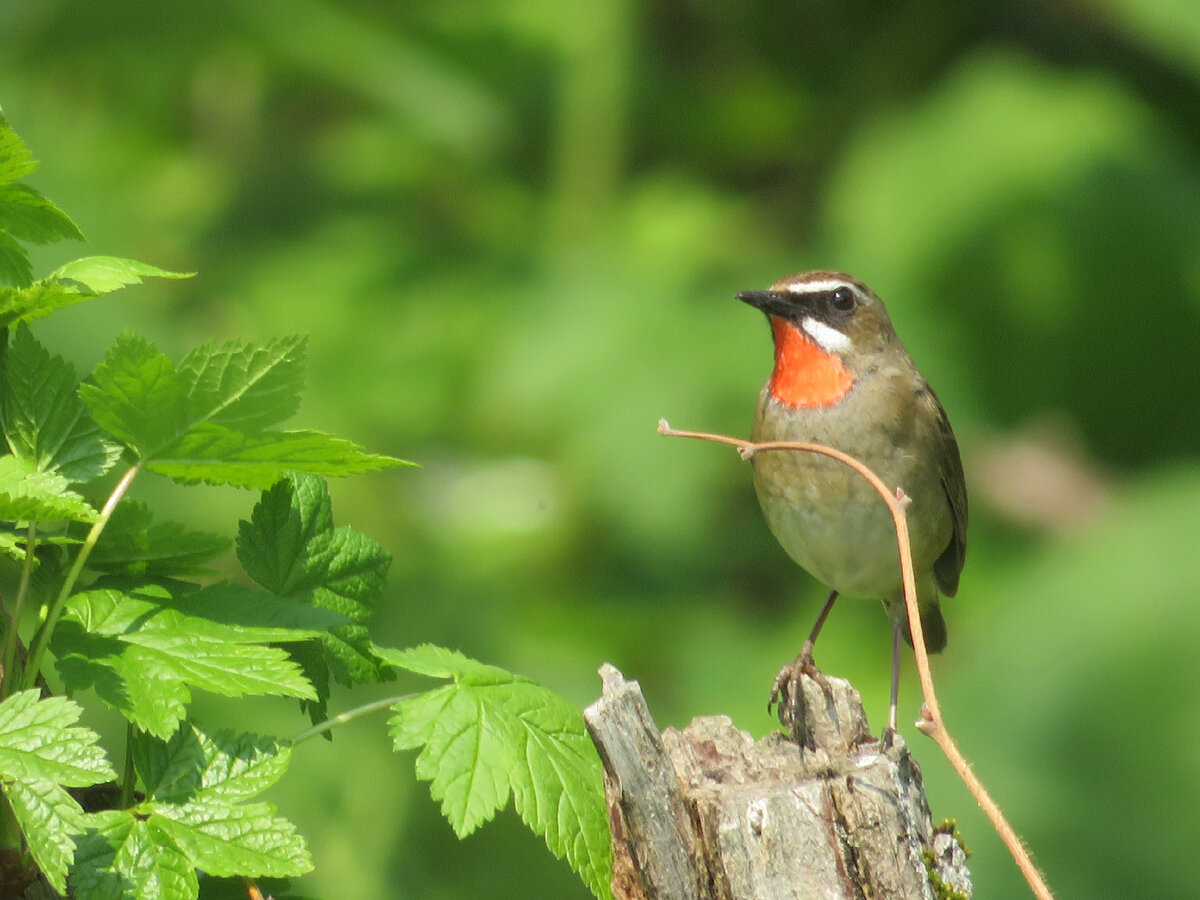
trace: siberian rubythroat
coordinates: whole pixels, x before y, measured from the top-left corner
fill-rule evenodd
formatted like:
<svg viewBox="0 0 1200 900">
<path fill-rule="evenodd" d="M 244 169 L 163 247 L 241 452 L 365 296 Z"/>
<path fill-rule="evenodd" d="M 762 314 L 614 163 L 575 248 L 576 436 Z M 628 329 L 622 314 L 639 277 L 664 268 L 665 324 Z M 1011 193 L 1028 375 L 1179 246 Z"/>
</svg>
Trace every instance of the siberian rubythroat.
<svg viewBox="0 0 1200 900">
<path fill-rule="evenodd" d="M 774 340 L 774 369 L 759 395 L 751 440 L 820 443 L 855 456 L 892 488 L 901 488 L 910 499 L 908 519 L 921 620 L 927 651 L 942 651 L 948 639 L 938 597 L 955 595 L 966 552 L 967 496 L 958 446 L 943 407 L 902 346 L 880 299 L 865 284 L 842 272 L 816 271 L 785 277 L 766 290 L 740 292 L 736 297 L 766 313 Z M 753 456 L 755 488 L 769 528 L 790 557 L 832 591 L 795 666 L 812 665 L 812 644 L 838 594 L 882 598 L 893 625 L 893 668 L 889 725 L 894 726 L 901 635 L 910 643 L 894 524 L 885 503 L 863 477 L 834 458 L 790 450 L 761 452 Z M 775 685 L 784 689 L 792 667 L 785 667 Z"/>
</svg>

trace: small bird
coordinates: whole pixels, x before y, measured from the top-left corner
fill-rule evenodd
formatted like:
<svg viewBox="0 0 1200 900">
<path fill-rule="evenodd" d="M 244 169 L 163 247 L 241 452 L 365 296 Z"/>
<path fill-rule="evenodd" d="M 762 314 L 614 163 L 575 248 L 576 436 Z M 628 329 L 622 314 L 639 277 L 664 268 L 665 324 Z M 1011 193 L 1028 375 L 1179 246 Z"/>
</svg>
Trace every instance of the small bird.
<svg viewBox="0 0 1200 900">
<path fill-rule="evenodd" d="M 927 651 L 940 652 L 948 639 L 938 597 L 955 595 L 965 557 L 968 508 L 963 470 L 957 443 L 942 405 L 901 344 L 881 300 L 860 280 L 837 271 L 812 271 L 783 278 L 764 291 L 744 291 L 735 296 L 767 315 L 774 341 L 774 369 L 759 395 L 751 437 L 754 442 L 791 441 L 824 444 L 856 457 L 892 488 L 901 489 L 911 499 L 908 518 L 922 627 Z M 779 673 L 771 699 L 787 693 L 787 684 L 797 667 L 812 668 L 812 645 L 839 593 L 882 599 L 893 625 L 893 662 L 889 725 L 895 729 L 901 636 L 910 643 L 894 524 L 884 501 L 862 476 L 835 459 L 801 451 L 766 451 L 752 456 L 756 491 L 769 528 L 791 559 L 833 590 L 796 662 Z"/>
</svg>

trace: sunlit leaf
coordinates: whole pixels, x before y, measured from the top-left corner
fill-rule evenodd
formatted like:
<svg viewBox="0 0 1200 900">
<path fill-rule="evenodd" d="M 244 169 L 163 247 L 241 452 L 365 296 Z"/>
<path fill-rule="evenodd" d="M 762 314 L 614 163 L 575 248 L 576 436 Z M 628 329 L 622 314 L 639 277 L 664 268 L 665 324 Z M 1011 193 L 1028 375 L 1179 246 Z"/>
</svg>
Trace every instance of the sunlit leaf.
<svg viewBox="0 0 1200 900">
<path fill-rule="evenodd" d="M 494 815 L 512 795 L 517 812 L 534 832 L 542 835 L 555 855 L 564 856 L 598 897 L 609 897 L 612 857 L 600 759 L 586 731 L 581 711 L 553 692 L 532 681 L 439 647 L 424 645 L 405 652 L 376 648 L 378 654 L 394 665 L 421 674 L 451 678 L 453 683 L 395 703 L 391 732 L 397 749 L 420 749 L 416 764 L 417 777 L 431 782 L 431 793 L 459 837 L 465 836 Z"/>
<path fill-rule="evenodd" d="M 30 462 L 39 470 L 51 470 L 71 481 L 88 481 L 106 472 L 120 455 L 120 446 L 107 440 L 78 396 L 74 369 L 60 357 L 52 355 L 35 340 L 27 326 L 16 328 L 4 362 L 1 384 L 4 390 L 3 425 L 5 438 L 14 455 Z"/>
<path fill-rule="evenodd" d="M 0 703 L 0 783 L 36 862 L 56 889 L 64 891 L 67 869 L 76 845 L 73 836 L 83 831 L 83 812 L 64 787 L 86 787 L 117 777 L 97 743 L 99 736 L 90 730 L 76 725 L 82 711 L 75 702 L 58 696 L 42 699 L 37 689 L 16 693 Z"/>
</svg>

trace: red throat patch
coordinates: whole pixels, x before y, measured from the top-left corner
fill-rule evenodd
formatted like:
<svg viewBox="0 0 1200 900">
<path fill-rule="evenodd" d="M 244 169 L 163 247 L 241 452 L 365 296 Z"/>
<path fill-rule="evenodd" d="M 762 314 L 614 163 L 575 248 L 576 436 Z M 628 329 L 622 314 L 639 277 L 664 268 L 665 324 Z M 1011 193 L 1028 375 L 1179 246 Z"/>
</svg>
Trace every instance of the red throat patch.
<svg viewBox="0 0 1200 900">
<path fill-rule="evenodd" d="M 790 407 L 828 407 L 834 405 L 848 392 L 855 379 L 838 355 L 825 352 L 793 323 L 771 315 L 770 324 L 773 332 L 775 349 L 775 367 L 769 382 L 771 394 L 780 402 Z"/>
</svg>

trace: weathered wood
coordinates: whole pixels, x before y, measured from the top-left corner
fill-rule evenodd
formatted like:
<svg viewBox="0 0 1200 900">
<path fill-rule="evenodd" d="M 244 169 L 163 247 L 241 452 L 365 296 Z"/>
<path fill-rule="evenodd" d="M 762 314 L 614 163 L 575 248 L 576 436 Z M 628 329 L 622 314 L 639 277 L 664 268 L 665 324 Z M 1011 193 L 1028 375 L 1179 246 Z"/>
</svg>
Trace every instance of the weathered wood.
<svg viewBox="0 0 1200 900">
<path fill-rule="evenodd" d="M 934 830 L 917 766 L 899 735 L 871 737 L 859 696 L 846 681 L 817 673 L 800 675 L 794 684 L 798 721 L 792 727 L 805 737 L 804 746 L 778 733 L 756 742 L 724 716 L 696 719 L 681 732 L 671 728 L 659 735 L 637 683 L 627 681 L 607 663 L 601 670 L 604 695 L 584 712 L 587 724 L 604 762 L 615 856 L 613 887 L 617 899 L 682 898 L 689 900 L 860 900 L 939 899 L 931 886 L 930 872 L 965 898 L 971 890 L 961 847 L 952 837 Z"/>
</svg>

